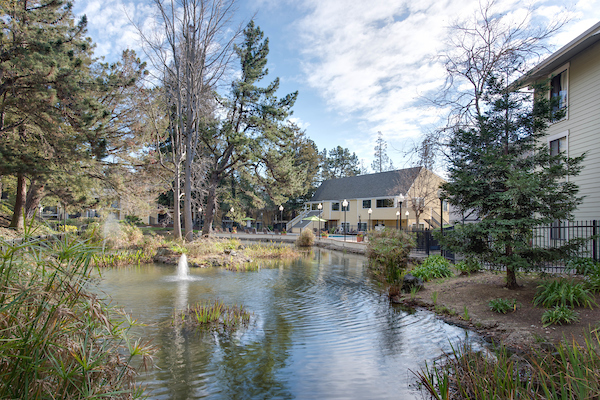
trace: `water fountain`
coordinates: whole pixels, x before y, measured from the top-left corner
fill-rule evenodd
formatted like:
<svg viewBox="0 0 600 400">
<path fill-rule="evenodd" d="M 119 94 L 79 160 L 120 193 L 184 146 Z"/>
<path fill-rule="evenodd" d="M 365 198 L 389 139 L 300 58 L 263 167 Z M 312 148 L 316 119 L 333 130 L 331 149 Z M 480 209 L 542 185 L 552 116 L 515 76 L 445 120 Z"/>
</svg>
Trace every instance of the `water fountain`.
<svg viewBox="0 0 600 400">
<path fill-rule="evenodd" d="M 180 280 L 189 280 L 189 269 L 187 260 L 187 256 L 184 254 L 182 254 L 179 260 L 177 270 L 177 279 Z"/>
</svg>

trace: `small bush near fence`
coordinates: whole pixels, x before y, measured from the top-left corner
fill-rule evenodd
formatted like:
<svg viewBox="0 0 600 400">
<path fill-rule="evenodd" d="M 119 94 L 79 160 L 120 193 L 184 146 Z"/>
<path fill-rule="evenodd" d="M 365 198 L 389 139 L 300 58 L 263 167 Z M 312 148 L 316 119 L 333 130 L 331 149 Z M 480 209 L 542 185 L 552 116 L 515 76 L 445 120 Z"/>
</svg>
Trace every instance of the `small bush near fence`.
<svg viewBox="0 0 600 400">
<path fill-rule="evenodd" d="M 443 257 L 439 255 L 433 255 L 427 257 L 421 265 L 411 271 L 411 274 L 418 278 L 419 278 L 426 282 L 433 279 L 448 277 L 452 276 L 454 274 L 450 268 L 450 262 Z"/>
<path fill-rule="evenodd" d="M 399 230 L 383 229 L 385 230 L 369 233 L 368 237 L 367 254 L 371 268 L 379 278 L 390 284 L 395 284 L 399 283 L 408 264 L 408 257 L 415 244 L 414 238 L 408 234 Z"/>
</svg>

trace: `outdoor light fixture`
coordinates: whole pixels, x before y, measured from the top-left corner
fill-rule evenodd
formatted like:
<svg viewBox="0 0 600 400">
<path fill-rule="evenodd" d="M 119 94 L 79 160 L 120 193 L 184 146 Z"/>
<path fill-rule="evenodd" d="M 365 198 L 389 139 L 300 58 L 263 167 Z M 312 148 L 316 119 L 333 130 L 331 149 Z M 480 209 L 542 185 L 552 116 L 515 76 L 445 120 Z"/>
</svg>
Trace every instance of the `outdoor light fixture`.
<svg viewBox="0 0 600 400">
<path fill-rule="evenodd" d="M 399 227 L 399 221 L 400 211 L 396 211 L 396 215 L 397 219 L 396 224 L 396 228 L 398 231 Z"/>
<path fill-rule="evenodd" d="M 321 215 L 323 206 L 320 202 L 317 207 L 319 211 L 319 233 L 318 231 L 319 240 L 320 242 L 321 234 Z"/>
<path fill-rule="evenodd" d="M 346 241 L 346 215 L 348 203 L 346 199 L 345 198 L 342 204 L 342 205 L 344 209 L 344 229 L 343 227 L 344 233 L 344 241 Z"/>
<path fill-rule="evenodd" d="M 279 209 L 281 213 L 281 218 L 282 232 L 283 230 L 283 217 L 282 215 L 284 207 L 281 205 L 280 204 Z"/>
<path fill-rule="evenodd" d="M 405 213 L 407 222 L 407 232 L 408 230 L 408 222 L 409 212 L 408 209 Z"/>
<path fill-rule="evenodd" d="M 233 219 L 234 207 L 231 207 L 230 212 L 232 214 L 231 217 L 231 229 L 230 231 L 231 235 L 229 236 L 232 236 L 233 230 Z"/>
<path fill-rule="evenodd" d="M 199 207 L 198 209 L 199 219 L 200 219 L 199 223 L 199 227 L 202 228 L 202 211 L 203 211 L 202 207 Z"/>
<path fill-rule="evenodd" d="M 440 224 L 441 234 L 442 238 L 444 236 L 443 221 L 443 205 L 444 193 L 442 189 L 439 189 L 437 193 L 438 197 L 440 200 Z M 443 251 L 440 243 L 440 250 L 442 257 L 443 255 Z"/>
<path fill-rule="evenodd" d="M 371 215 L 373 211 L 372 212 L 372 208 L 370 208 L 368 209 L 369 223 L 368 230 L 372 229 L 371 228 Z"/>
</svg>

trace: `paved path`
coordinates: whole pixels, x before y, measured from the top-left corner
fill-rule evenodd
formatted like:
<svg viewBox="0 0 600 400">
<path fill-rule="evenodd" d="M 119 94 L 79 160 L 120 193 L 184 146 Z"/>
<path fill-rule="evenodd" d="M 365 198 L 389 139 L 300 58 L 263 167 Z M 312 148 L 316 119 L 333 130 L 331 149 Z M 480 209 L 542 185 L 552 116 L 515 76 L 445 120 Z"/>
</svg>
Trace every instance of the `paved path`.
<svg viewBox="0 0 600 400">
<path fill-rule="evenodd" d="M 328 249 L 364 255 L 366 251 L 366 242 L 356 242 L 356 238 L 353 236 L 347 236 L 345 241 L 341 238 L 316 238 L 314 245 L 320 247 Z M 289 234 L 285 235 L 275 234 L 265 234 L 259 233 L 255 234 L 237 233 L 232 234 L 222 233 L 218 233 L 213 236 L 224 238 L 235 238 L 246 241 L 273 242 L 293 243 L 298 239 L 298 234 Z M 416 258 L 421 259 L 426 257 L 426 254 L 412 251 L 409 258 Z"/>
</svg>

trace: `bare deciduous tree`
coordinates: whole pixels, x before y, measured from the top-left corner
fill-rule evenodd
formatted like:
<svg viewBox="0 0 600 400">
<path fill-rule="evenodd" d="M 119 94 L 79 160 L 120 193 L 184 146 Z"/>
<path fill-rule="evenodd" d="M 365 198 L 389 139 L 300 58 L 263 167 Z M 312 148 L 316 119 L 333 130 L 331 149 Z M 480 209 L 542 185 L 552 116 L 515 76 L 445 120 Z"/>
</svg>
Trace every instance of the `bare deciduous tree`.
<svg viewBox="0 0 600 400">
<path fill-rule="evenodd" d="M 161 163 L 173 173 L 174 204 L 174 237 L 182 238 L 180 222 L 180 199 L 184 196 L 184 212 L 185 240 L 191 240 L 193 230 L 192 207 L 192 183 L 193 165 L 196 158 L 200 133 L 207 120 L 212 118 L 214 107 L 214 94 L 219 83 L 234 56 L 233 45 L 241 30 L 241 25 L 234 29 L 230 28 L 235 10 L 235 0 L 153 0 L 157 9 L 160 28 L 148 33 L 139 30 L 145 45 L 145 50 L 156 71 L 159 71 L 169 119 L 168 128 L 168 139 L 161 135 L 159 149 L 168 150 L 168 157 L 161 152 L 160 157 Z M 180 188 L 183 177 L 183 194 Z"/>
</svg>

